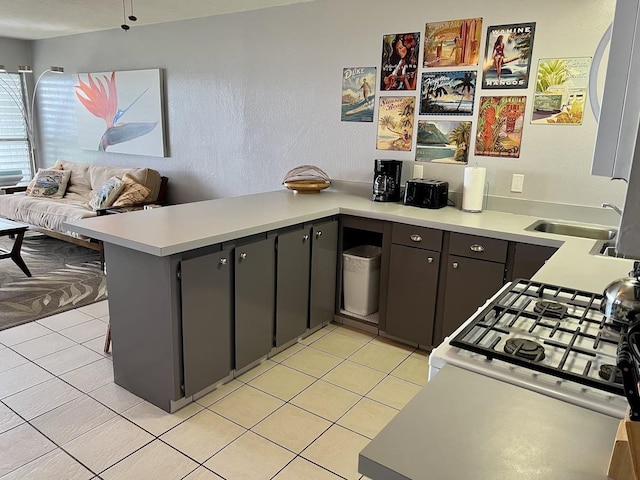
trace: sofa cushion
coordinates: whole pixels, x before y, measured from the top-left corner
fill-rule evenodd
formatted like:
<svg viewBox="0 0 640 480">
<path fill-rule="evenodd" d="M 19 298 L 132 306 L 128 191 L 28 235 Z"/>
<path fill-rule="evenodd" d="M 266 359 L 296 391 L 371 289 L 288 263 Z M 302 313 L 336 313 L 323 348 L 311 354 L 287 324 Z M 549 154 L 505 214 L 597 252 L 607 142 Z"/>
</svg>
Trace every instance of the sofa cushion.
<svg viewBox="0 0 640 480">
<path fill-rule="evenodd" d="M 117 177 L 113 176 L 106 181 L 91 198 L 89 205 L 93 210 L 109 207 L 118 197 L 124 188 L 125 187 L 125 183 Z"/>
<path fill-rule="evenodd" d="M 155 170 L 147 168 L 121 168 L 92 165 L 89 171 L 90 183 L 94 191 L 101 187 L 108 179 L 114 176 L 121 178 L 126 172 L 137 182 L 148 187 L 151 191 L 147 199 L 149 201 L 156 201 L 159 192 L 161 180 L 160 174 Z"/>
<path fill-rule="evenodd" d="M 37 175 L 42 169 L 38 169 L 38 170 L 29 183 L 25 191 L 26 195 L 29 195 L 36 181 Z M 62 170 L 62 166 L 55 165 L 52 167 L 47 168 L 50 169 Z"/>
<path fill-rule="evenodd" d="M 91 165 L 59 160 L 53 165 L 71 173 L 65 196 L 73 200 L 88 202 L 92 190 L 88 172 Z"/>
<path fill-rule="evenodd" d="M 135 181 L 131 175 L 125 172 L 122 179 L 125 186 L 124 190 L 120 194 L 117 199 L 113 202 L 112 206 L 122 206 L 135 204 L 144 202 L 151 190 L 145 186 Z"/>
<path fill-rule="evenodd" d="M 36 197 L 61 198 L 64 196 L 70 176 L 70 172 L 56 169 L 40 169 L 36 175 L 34 184 L 28 196 Z"/>
</svg>

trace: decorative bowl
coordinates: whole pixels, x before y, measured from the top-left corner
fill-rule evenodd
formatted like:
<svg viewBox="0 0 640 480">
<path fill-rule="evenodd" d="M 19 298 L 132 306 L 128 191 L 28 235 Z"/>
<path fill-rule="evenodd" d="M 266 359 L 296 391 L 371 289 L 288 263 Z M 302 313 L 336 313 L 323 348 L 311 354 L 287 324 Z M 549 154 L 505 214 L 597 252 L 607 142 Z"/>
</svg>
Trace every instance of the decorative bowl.
<svg viewBox="0 0 640 480">
<path fill-rule="evenodd" d="M 283 184 L 287 189 L 295 191 L 301 193 L 317 193 L 327 188 L 331 185 L 331 182 L 327 180 L 298 180 L 296 181 L 284 182 Z"/>
<path fill-rule="evenodd" d="M 331 183 L 327 174 L 317 166 L 311 165 L 302 165 L 287 172 L 283 181 L 283 185 L 290 190 L 301 193 L 317 193 L 329 187 Z"/>
</svg>

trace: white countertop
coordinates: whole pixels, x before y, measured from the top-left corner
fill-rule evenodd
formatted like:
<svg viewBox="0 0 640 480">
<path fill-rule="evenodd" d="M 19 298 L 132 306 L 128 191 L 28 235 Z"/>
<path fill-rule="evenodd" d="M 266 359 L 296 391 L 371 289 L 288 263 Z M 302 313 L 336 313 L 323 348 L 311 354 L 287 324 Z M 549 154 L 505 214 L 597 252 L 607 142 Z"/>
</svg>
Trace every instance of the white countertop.
<svg viewBox="0 0 640 480">
<path fill-rule="evenodd" d="M 373 203 L 366 194 L 340 192 L 332 188 L 317 194 L 296 194 L 287 190 L 198 202 L 73 221 L 65 224 L 69 230 L 110 243 L 158 256 L 166 256 L 251 235 L 310 221 L 332 215 L 343 214 L 430 227 L 456 232 L 561 248 L 533 278 L 538 281 L 600 293 L 610 281 L 628 275 L 633 261 L 588 254 L 597 241 L 588 239 L 525 230 L 537 217 L 486 210 L 480 213 L 468 213 L 452 206 L 434 210 L 405 206 L 400 203 Z"/>
</svg>

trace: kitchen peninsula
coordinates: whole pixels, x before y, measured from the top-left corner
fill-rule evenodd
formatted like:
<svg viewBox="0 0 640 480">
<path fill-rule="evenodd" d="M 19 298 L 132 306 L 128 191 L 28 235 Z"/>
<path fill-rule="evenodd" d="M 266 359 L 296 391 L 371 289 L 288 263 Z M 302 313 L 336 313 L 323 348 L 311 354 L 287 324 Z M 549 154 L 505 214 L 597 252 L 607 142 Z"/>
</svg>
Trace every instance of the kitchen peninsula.
<svg viewBox="0 0 640 480">
<path fill-rule="evenodd" d="M 117 383 L 167 411 L 175 411 L 215 384 L 207 382 L 207 378 L 223 379 L 226 374 L 251 364 L 250 355 L 238 365 L 238 351 L 234 368 L 232 360 L 233 317 L 229 290 L 220 300 L 217 280 L 208 279 L 203 272 L 229 272 L 224 266 L 234 261 L 234 253 L 250 259 L 254 253 L 239 250 L 238 246 L 259 244 L 266 251 L 273 250 L 273 238 L 304 225 L 312 226 L 316 235 L 342 215 L 410 225 L 498 239 L 560 248 L 535 277 L 542 281 L 593 291 L 601 291 L 610 280 L 626 275 L 630 267 L 630 261 L 590 255 L 594 240 L 524 230 L 539 218 L 492 211 L 475 214 L 448 207 L 438 210 L 426 210 L 393 203 L 374 203 L 369 200 L 370 191 L 345 191 L 332 188 L 316 195 L 300 195 L 284 190 L 267 193 L 199 202 L 67 223 L 69 230 L 101 240 L 105 243 L 113 343 L 114 376 Z M 220 372 L 206 372 L 203 381 L 200 368 L 188 369 L 189 362 L 198 361 L 188 342 L 220 342 L 209 362 L 224 365 Z M 195 318 L 217 318 L 219 323 L 208 325 L 204 331 L 188 332 L 183 324 L 183 314 Z M 235 335 L 236 349 L 254 341 L 261 326 L 256 318 L 255 330 L 244 337 Z M 228 289 L 234 285 L 228 273 L 221 273 L 221 281 Z M 267 277 L 276 276 L 266 263 L 259 271 Z M 188 269 L 195 264 L 189 260 L 196 260 L 196 272 L 187 283 Z M 269 354 L 268 345 L 253 345 L 257 350 Z M 185 377 L 192 374 L 198 379 L 191 384 Z"/>
</svg>

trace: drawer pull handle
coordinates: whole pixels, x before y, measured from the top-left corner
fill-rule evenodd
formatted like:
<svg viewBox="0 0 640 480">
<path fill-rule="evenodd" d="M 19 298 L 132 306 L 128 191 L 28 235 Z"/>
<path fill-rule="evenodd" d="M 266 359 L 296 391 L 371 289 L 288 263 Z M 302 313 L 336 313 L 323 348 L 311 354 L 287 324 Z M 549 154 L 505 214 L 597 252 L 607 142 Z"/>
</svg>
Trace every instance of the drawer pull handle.
<svg viewBox="0 0 640 480">
<path fill-rule="evenodd" d="M 219 264 L 221 265 L 225 265 L 227 264 L 227 260 L 226 258 L 222 258 L 221 260 L 220 258 Z"/>
<path fill-rule="evenodd" d="M 303 238 L 303 243 L 305 242 L 309 239 L 309 235 L 304 235 Z"/>
<path fill-rule="evenodd" d="M 316 231 L 316 238 L 320 238 L 322 235 L 322 231 L 318 231 L 317 233 Z"/>
<path fill-rule="evenodd" d="M 431 262 L 432 264 L 434 260 L 433 257 L 428 257 L 427 259 L 427 263 L 431 264 Z"/>
<path fill-rule="evenodd" d="M 481 245 L 477 244 L 474 244 L 470 246 L 470 250 L 474 252 L 482 252 L 486 249 Z"/>
<path fill-rule="evenodd" d="M 456 262 L 455 261 L 452 265 L 453 268 L 456 269 L 458 268 L 459 264 Z"/>
<path fill-rule="evenodd" d="M 240 256 L 240 260 L 245 260 L 247 256 L 247 254 L 245 253 L 241 253 Z"/>
<path fill-rule="evenodd" d="M 415 242 L 420 242 L 422 241 L 422 237 L 420 235 L 416 234 L 412 234 L 411 236 L 410 234 L 410 239 Z"/>
</svg>

